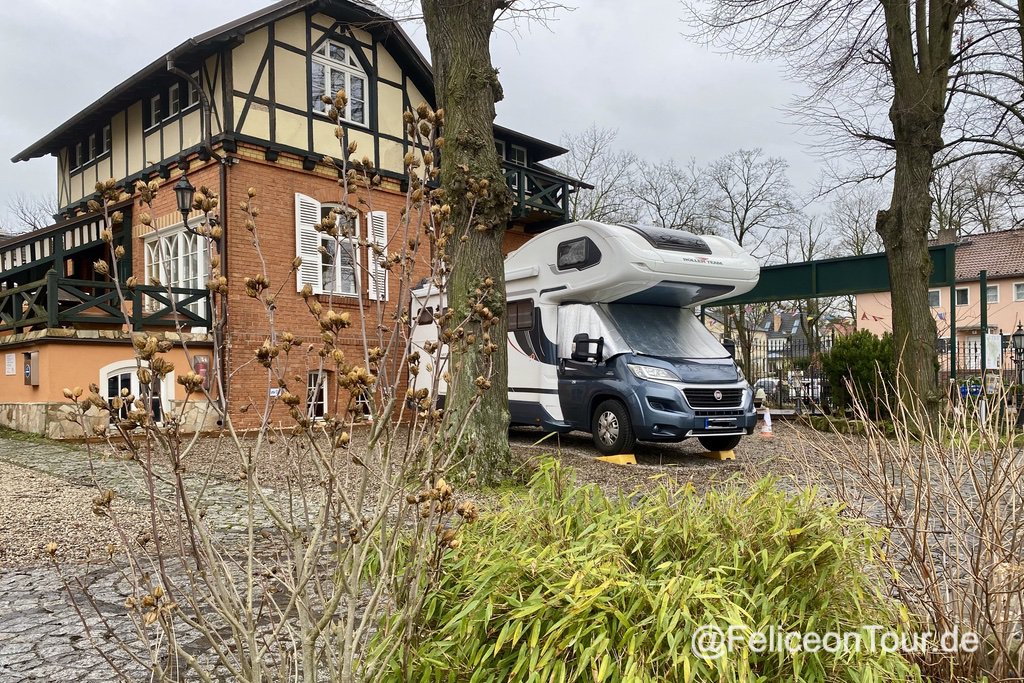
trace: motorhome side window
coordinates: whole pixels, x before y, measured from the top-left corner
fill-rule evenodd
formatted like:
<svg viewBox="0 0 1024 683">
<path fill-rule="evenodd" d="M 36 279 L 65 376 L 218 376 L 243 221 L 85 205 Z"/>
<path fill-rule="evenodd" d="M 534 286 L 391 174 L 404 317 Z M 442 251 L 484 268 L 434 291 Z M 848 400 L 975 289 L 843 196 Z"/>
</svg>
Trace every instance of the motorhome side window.
<svg viewBox="0 0 1024 683">
<path fill-rule="evenodd" d="M 533 326 L 533 318 L 534 304 L 532 299 L 513 302 L 509 302 L 507 307 L 508 315 L 508 328 L 510 332 L 515 331 L 531 330 Z"/>
<path fill-rule="evenodd" d="M 562 270 L 574 269 L 581 270 L 593 266 L 599 263 L 601 259 L 601 254 L 596 244 L 586 236 L 558 244 L 557 250 L 557 269 Z"/>
<path fill-rule="evenodd" d="M 434 324 L 433 309 L 432 307 L 425 307 L 420 309 L 417 319 L 417 325 L 429 325 Z"/>
</svg>

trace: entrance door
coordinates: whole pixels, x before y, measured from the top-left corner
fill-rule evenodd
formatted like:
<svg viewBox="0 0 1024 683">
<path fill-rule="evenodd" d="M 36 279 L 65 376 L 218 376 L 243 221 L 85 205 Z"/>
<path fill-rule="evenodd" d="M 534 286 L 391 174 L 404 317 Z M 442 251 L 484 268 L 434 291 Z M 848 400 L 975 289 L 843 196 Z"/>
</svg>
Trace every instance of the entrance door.
<svg viewBox="0 0 1024 683">
<path fill-rule="evenodd" d="M 123 396 L 123 390 L 137 398 L 141 396 L 141 386 L 137 376 L 135 365 L 110 371 L 106 375 L 106 398 L 109 404 L 114 397 Z M 150 409 L 150 413 L 157 423 L 162 422 L 161 381 L 153 382 Z M 111 407 L 111 416 L 121 420 L 127 419 L 131 406 L 122 403 L 121 408 L 115 412 Z"/>
</svg>

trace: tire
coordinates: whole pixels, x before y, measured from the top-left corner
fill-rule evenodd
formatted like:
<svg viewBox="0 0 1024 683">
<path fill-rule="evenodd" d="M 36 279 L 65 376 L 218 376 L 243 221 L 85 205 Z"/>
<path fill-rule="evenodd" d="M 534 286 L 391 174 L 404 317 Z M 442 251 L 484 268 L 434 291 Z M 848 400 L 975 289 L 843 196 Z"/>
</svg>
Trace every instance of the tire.
<svg viewBox="0 0 1024 683">
<path fill-rule="evenodd" d="M 733 435 L 731 436 L 706 436 L 698 437 L 699 442 L 709 451 L 724 451 L 733 450 L 740 442 L 742 435 Z"/>
<path fill-rule="evenodd" d="M 592 419 L 592 432 L 594 444 L 598 451 L 605 455 L 611 455 L 623 453 L 629 453 L 633 451 L 636 441 L 628 411 L 620 401 L 610 399 L 602 402 L 597 406 Z"/>
</svg>

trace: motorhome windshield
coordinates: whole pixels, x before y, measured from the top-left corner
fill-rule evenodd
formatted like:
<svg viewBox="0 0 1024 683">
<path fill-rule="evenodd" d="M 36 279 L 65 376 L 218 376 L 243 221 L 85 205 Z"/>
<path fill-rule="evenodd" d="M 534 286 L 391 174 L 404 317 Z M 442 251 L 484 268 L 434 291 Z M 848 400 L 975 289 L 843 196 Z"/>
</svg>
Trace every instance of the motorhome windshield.
<svg viewBox="0 0 1024 683">
<path fill-rule="evenodd" d="M 727 358 L 729 354 L 700 321 L 692 310 L 666 306 L 615 304 L 608 304 L 604 306 L 606 313 L 632 351 L 639 354 L 665 358 L 684 358 L 693 359 Z"/>
</svg>

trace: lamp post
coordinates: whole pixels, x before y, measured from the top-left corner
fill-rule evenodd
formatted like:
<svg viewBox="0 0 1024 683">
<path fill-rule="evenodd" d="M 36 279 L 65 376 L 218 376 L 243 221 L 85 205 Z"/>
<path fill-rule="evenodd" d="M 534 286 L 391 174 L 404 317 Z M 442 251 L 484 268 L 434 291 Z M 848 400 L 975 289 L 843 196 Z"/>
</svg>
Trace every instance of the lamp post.
<svg viewBox="0 0 1024 683">
<path fill-rule="evenodd" d="M 174 189 L 176 195 L 177 205 L 178 209 L 182 216 L 184 224 L 187 230 L 188 224 L 188 216 L 191 211 L 195 192 L 195 189 L 188 180 L 184 172 L 179 181 L 175 184 Z"/>
<path fill-rule="evenodd" d="M 1018 323 L 1017 329 L 1011 336 L 1011 345 L 1013 353 L 1013 360 L 1016 370 L 1017 377 L 1016 378 L 1015 397 L 1017 404 L 1017 414 L 1016 425 L 1019 427 L 1024 426 L 1024 406 L 1021 405 L 1021 398 L 1022 385 L 1024 385 L 1024 325 Z"/>
</svg>

